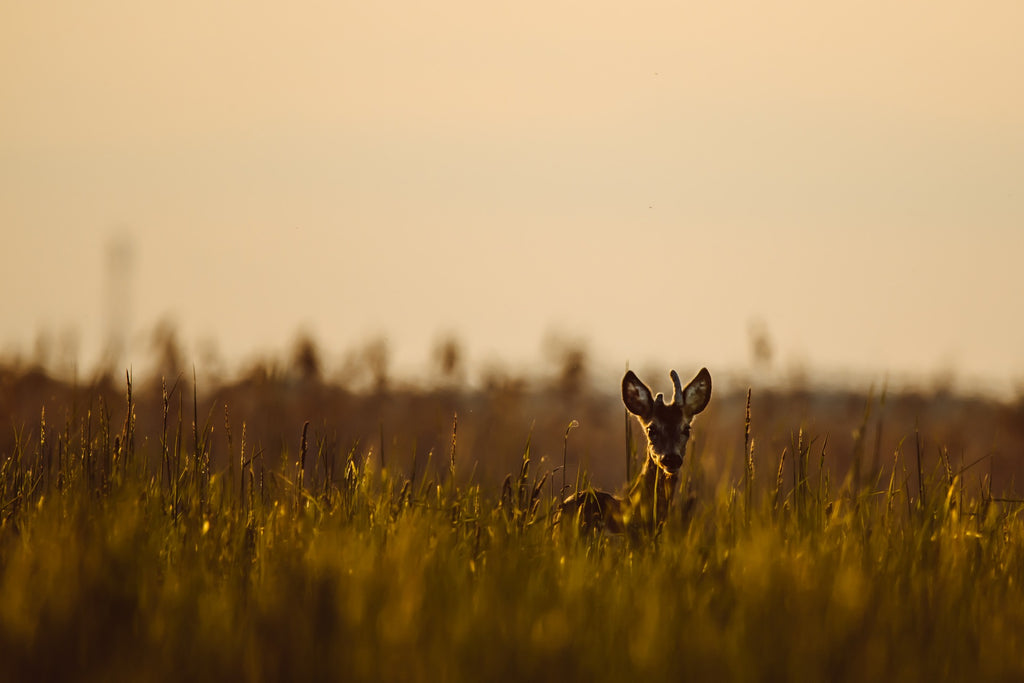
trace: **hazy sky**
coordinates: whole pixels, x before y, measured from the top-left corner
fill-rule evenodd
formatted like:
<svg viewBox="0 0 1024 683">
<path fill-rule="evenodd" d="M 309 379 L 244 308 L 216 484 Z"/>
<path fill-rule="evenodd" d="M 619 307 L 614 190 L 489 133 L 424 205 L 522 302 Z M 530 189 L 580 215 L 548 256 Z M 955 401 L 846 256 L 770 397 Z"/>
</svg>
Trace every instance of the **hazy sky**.
<svg viewBox="0 0 1024 683">
<path fill-rule="evenodd" d="M 585 339 L 600 363 L 736 369 L 750 363 L 750 323 L 760 320 L 773 342 L 779 367 L 921 375 L 951 369 L 1003 389 L 1024 381 L 1024 269 L 1024 3 L 1015 0 L 968 2 L 551 2 L 175 2 L 0 2 L 0 349 L 30 352 L 37 333 L 77 331 L 86 365 L 102 345 L 112 300 L 133 331 L 132 353 L 145 356 L 144 334 L 162 317 L 175 320 L 189 349 L 213 339 L 231 359 L 285 348 L 302 327 L 335 355 L 372 334 L 386 334 L 399 364 L 424 363 L 439 331 L 455 331 L 476 359 L 539 360 L 544 337 L 554 331 Z M 119 240 L 131 246 L 130 278 L 104 280 L 110 246 Z"/>
</svg>

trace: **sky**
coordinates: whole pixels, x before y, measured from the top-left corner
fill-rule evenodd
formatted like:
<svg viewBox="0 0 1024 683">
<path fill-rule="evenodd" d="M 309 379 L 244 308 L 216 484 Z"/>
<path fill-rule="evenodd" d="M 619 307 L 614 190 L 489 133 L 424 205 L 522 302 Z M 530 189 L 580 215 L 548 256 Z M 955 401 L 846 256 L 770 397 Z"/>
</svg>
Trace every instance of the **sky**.
<svg viewBox="0 0 1024 683">
<path fill-rule="evenodd" d="M 129 365 L 149 355 L 147 335 L 160 320 L 172 320 L 190 354 L 214 345 L 231 363 L 287 349 L 300 330 L 313 335 L 330 360 L 370 337 L 385 337 L 399 368 L 426 365 L 439 335 L 456 334 L 475 363 L 537 364 L 552 336 L 581 340 L 600 367 L 646 366 L 737 373 L 751 366 L 751 329 L 765 332 L 778 370 L 865 378 L 955 376 L 971 387 L 1011 394 L 1024 385 L 1023 269 L 1024 241 L 1024 5 L 1016 0 L 875 2 L 565 2 L 175 2 L 0 2 L 0 352 L 31 354 L 39 338 L 61 339 L 85 367 L 94 362 L 113 330 L 127 331 Z"/>
</svg>

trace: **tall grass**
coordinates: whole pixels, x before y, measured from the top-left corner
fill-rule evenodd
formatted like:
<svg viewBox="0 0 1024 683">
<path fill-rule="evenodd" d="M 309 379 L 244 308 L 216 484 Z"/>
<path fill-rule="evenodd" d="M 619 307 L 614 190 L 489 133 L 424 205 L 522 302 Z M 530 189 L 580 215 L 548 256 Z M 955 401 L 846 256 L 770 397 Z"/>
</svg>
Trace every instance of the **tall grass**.
<svg viewBox="0 0 1024 683">
<path fill-rule="evenodd" d="M 217 418 L 176 386 L 162 388 L 159 425 L 152 434 L 139 432 L 131 377 L 127 379 L 117 422 L 109 405 L 68 406 L 62 423 L 42 411 L 37 422 L 20 430 L 0 470 L 0 677 L 6 680 L 382 680 L 443 681 L 587 679 L 600 680 L 1019 680 L 1024 678 L 1024 532 L 1018 502 L 964 482 L 969 471 L 948 461 L 931 474 L 921 463 L 921 439 L 914 444 L 914 472 L 900 450 L 876 482 L 832 475 L 829 440 L 796 428 L 788 448 L 772 455 L 749 435 L 759 416 L 750 407 L 735 429 L 743 444 L 743 476 L 735 483 L 727 476 L 700 488 L 700 502 L 687 518 L 674 513 L 656 537 L 638 541 L 552 529 L 556 476 L 532 455 L 527 434 L 520 465 L 499 488 L 457 474 L 459 424 L 454 418 L 440 470 L 429 466 L 404 474 L 361 447 L 339 448 L 298 422 L 290 445 L 273 454 L 253 445 L 224 411 L 227 454 L 221 462 L 212 454 Z M 565 429 L 561 467 L 572 441 Z"/>
</svg>

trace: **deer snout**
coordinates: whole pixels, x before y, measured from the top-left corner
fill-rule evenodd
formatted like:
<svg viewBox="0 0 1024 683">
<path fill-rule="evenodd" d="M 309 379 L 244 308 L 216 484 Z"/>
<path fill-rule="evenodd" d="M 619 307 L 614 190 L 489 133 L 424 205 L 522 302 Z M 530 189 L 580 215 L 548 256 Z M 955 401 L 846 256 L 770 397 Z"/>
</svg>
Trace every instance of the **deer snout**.
<svg viewBox="0 0 1024 683">
<path fill-rule="evenodd" d="M 683 457 L 677 453 L 670 453 L 659 456 L 658 460 L 660 465 L 669 472 L 674 474 L 681 468 L 683 461 Z"/>
</svg>

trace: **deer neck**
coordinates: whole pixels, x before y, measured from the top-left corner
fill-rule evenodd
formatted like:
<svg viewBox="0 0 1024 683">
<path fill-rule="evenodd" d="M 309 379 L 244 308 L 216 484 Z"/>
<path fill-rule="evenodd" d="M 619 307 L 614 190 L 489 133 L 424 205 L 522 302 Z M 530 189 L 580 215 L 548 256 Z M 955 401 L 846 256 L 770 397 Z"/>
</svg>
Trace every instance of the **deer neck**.
<svg viewBox="0 0 1024 683">
<path fill-rule="evenodd" d="M 629 493 L 629 502 L 634 511 L 633 518 L 637 519 L 637 514 L 644 525 L 649 525 L 652 529 L 660 525 L 667 519 L 669 508 L 679 482 L 680 477 L 678 473 L 670 474 L 657 465 L 651 458 L 647 457 L 637 480 Z"/>
</svg>

